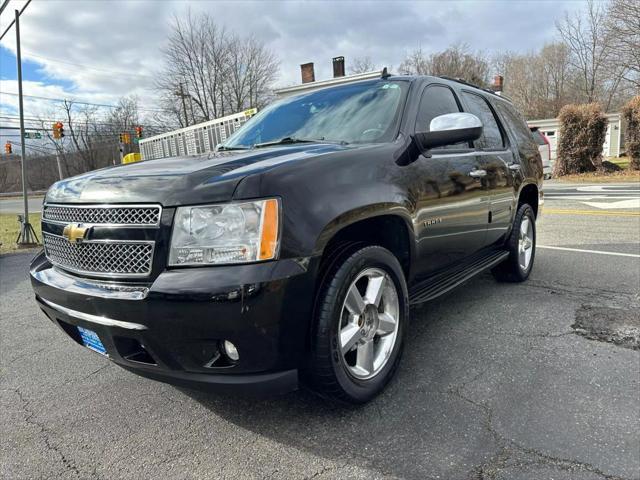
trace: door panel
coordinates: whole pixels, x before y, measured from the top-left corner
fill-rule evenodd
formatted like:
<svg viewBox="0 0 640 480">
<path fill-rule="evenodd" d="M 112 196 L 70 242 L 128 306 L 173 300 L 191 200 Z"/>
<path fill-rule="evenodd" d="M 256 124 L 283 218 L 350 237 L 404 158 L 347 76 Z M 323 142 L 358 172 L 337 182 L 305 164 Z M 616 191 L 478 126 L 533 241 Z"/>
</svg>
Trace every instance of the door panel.
<svg viewBox="0 0 640 480">
<path fill-rule="evenodd" d="M 488 215 L 488 196 L 481 179 L 471 177 L 469 173 L 480 168 L 474 151 L 462 153 L 447 153 L 435 154 L 430 158 L 421 157 L 411 165 L 419 194 L 416 205 L 415 228 L 418 241 L 417 252 L 419 259 L 419 272 L 426 273 L 445 266 L 472 254 L 481 248 L 485 243 Z"/>
<path fill-rule="evenodd" d="M 489 211 L 487 233 L 485 240 L 486 246 L 498 242 L 506 234 L 510 227 L 515 198 L 513 183 L 514 175 L 508 166 L 514 163 L 514 156 L 508 145 L 508 136 L 486 98 L 477 93 L 463 90 L 462 95 L 465 105 L 465 110 L 479 117 L 483 124 L 483 135 L 474 142 L 477 155 L 477 162 L 486 173 L 482 183 L 489 198 Z"/>
<path fill-rule="evenodd" d="M 487 234 L 484 242 L 488 245 L 499 241 L 509 230 L 516 201 L 513 183 L 514 175 L 508 166 L 514 163 L 512 151 L 502 152 L 478 152 L 478 163 L 487 173 L 483 180 L 483 187 L 489 197 L 489 212 Z"/>
</svg>

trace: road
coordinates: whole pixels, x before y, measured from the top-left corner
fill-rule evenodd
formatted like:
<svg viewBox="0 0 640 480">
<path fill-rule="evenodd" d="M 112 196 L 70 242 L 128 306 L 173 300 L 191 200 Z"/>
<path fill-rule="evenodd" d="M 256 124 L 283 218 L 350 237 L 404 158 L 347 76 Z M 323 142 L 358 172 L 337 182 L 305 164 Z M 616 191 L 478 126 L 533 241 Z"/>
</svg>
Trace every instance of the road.
<svg viewBox="0 0 640 480">
<path fill-rule="evenodd" d="M 614 206 L 622 192 L 589 192 L 590 199 L 576 198 L 577 187 L 549 186 L 544 213 L 539 223 L 536 263 L 530 281 L 519 285 L 497 283 L 486 273 L 446 296 L 413 311 L 409 337 L 398 375 L 380 397 L 364 407 L 347 407 L 330 404 L 305 391 L 270 399 L 230 398 L 181 389 L 139 378 L 71 342 L 37 310 L 25 275 L 30 254 L 12 254 L 0 257 L 0 359 L 2 382 L 0 389 L 0 478 L 96 478 L 367 479 L 390 478 L 425 479 L 637 479 L 640 471 L 640 351 L 620 344 L 586 338 L 584 323 L 605 319 L 626 324 L 626 333 L 640 317 L 640 216 L 637 209 Z M 601 208 L 584 202 L 609 204 Z M 638 188 L 624 185 L 617 190 Z"/>
<path fill-rule="evenodd" d="M 539 244 L 559 245 L 563 247 L 599 250 L 633 254 L 640 254 L 640 184 L 636 183 L 613 185 L 606 184 L 588 185 L 581 184 L 571 185 L 549 182 L 545 184 L 545 205 Z"/>
<path fill-rule="evenodd" d="M 12 214 L 23 213 L 24 205 L 22 197 L 16 197 L 4 198 L 0 197 L 0 214 Z M 41 213 L 43 198 L 42 196 L 28 196 L 28 207 L 30 213 Z"/>
</svg>

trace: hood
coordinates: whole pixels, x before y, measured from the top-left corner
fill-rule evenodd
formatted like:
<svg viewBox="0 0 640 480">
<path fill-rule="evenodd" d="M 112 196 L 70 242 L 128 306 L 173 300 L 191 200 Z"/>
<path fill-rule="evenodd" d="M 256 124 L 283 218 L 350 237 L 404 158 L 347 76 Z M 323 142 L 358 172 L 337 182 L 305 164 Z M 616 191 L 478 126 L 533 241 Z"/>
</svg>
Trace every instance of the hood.
<svg viewBox="0 0 640 480">
<path fill-rule="evenodd" d="M 300 144 L 244 151 L 214 152 L 206 155 L 177 157 L 145 161 L 97 170 L 57 182 L 47 192 L 46 201 L 52 203 L 158 203 L 164 206 L 172 206 L 226 201 L 230 200 L 238 184 L 244 177 L 273 169 L 285 164 L 303 161 L 311 157 L 330 154 L 358 147 L 329 144 Z"/>
</svg>

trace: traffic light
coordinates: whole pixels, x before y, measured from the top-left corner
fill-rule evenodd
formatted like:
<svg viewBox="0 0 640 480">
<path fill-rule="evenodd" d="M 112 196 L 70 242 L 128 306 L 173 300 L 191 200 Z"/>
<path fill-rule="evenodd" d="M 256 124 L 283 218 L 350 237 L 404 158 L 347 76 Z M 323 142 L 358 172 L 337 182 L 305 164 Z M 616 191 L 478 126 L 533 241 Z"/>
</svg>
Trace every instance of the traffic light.
<svg viewBox="0 0 640 480">
<path fill-rule="evenodd" d="M 10 142 L 8 140 L 5 145 L 5 152 L 8 156 L 9 155 L 12 153 L 12 146 Z"/>
<path fill-rule="evenodd" d="M 137 126 L 136 128 L 135 126 L 136 137 L 137 139 L 141 139 L 143 136 L 143 130 L 142 126 Z"/>
<path fill-rule="evenodd" d="M 119 136 L 119 143 L 124 143 L 124 134 L 120 133 Z"/>
<path fill-rule="evenodd" d="M 129 144 L 131 143 L 131 136 L 130 134 L 125 132 L 126 133 L 120 133 L 119 136 L 119 141 L 120 143 Z"/>
<path fill-rule="evenodd" d="M 59 121 L 53 124 L 53 135 L 54 139 L 60 139 L 64 137 L 64 127 L 62 122 Z"/>
</svg>

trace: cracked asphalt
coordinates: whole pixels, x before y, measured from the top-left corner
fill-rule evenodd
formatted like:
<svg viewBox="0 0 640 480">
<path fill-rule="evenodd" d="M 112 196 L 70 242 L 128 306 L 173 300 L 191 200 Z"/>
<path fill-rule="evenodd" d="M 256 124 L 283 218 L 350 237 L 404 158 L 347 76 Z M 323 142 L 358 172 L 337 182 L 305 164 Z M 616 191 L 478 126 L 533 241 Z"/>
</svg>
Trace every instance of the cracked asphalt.
<svg viewBox="0 0 640 480">
<path fill-rule="evenodd" d="M 25 274 L 32 252 L 0 257 L 0 477 L 10 479 L 58 478 L 137 479 L 167 478 L 258 479 L 542 479 L 640 479 L 640 350 L 586 337 L 572 327 L 580 311 L 622 311 L 620 319 L 640 317 L 640 258 L 539 249 L 532 277 L 525 285 L 498 284 L 486 273 L 446 296 L 413 310 L 409 339 L 397 376 L 379 398 L 361 408 L 330 404 L 305 391 L 270 399 L 233 398 L 180 389 L 134 376 L 71 341 L 37 309 Z M 549 215 L 540 221 L 538 244 L 640 253 L 640 217 Z M 584 228 L 590 232 L 583 238 L 575 233 Z"/>
</svg>

